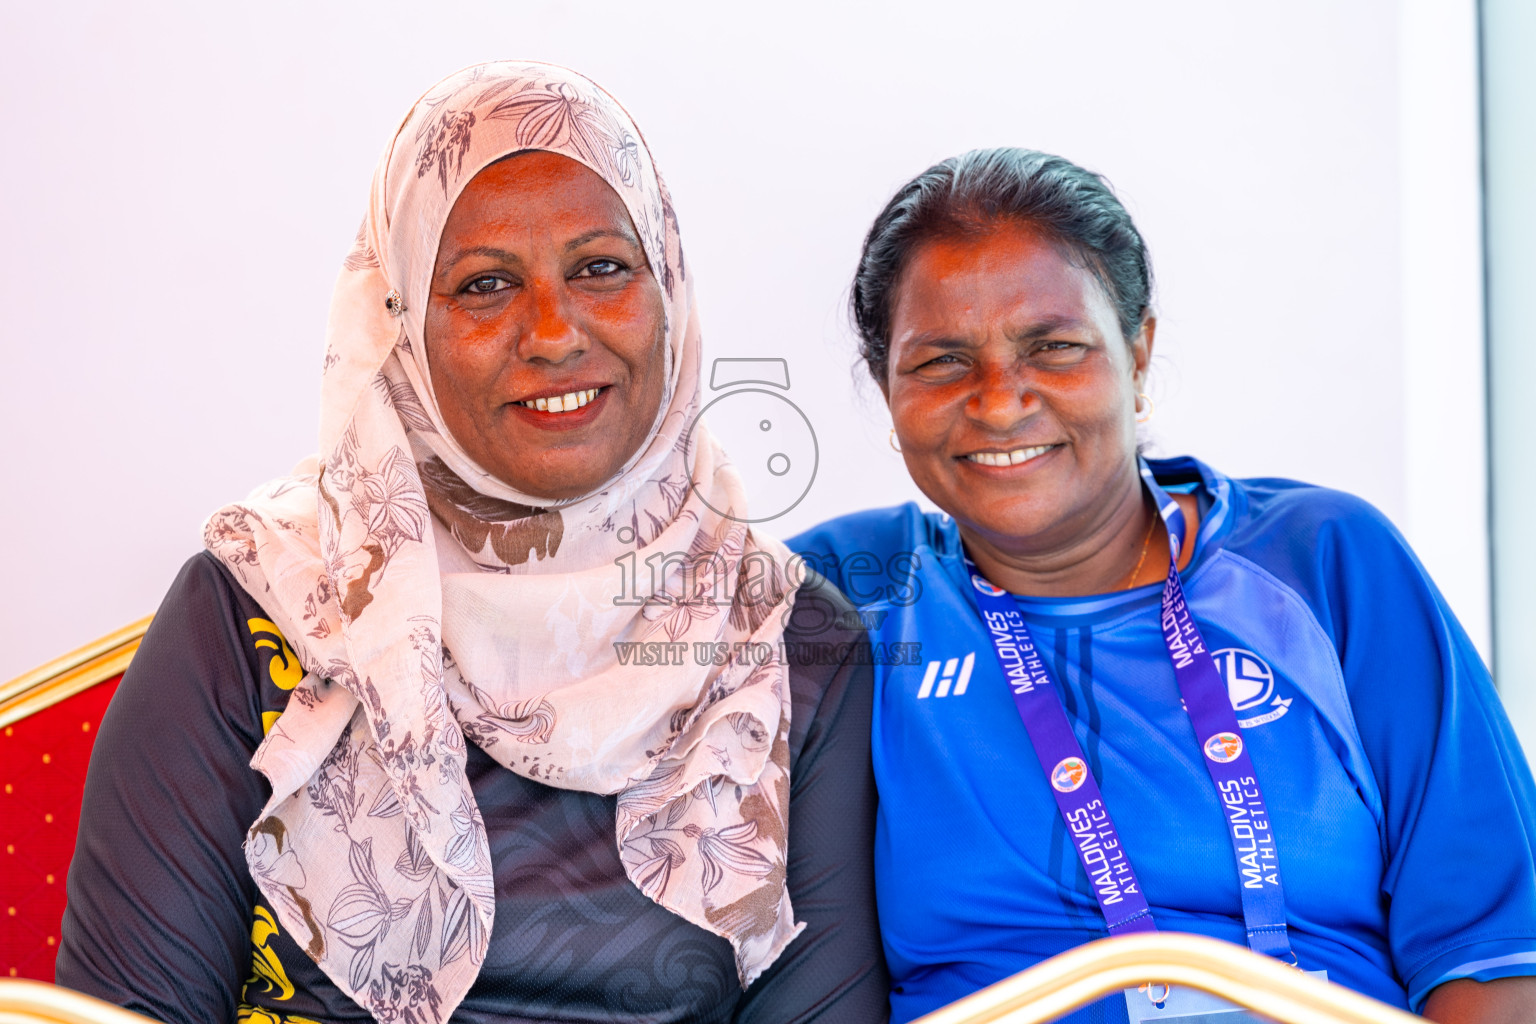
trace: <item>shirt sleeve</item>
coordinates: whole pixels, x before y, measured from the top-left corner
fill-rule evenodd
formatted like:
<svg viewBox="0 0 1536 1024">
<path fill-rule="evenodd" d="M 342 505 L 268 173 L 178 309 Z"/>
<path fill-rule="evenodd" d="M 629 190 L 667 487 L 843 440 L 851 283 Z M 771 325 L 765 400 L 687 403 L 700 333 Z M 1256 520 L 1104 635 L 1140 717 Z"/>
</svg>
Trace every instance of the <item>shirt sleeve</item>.
<svg viewBox="0 0 1536 1024">
<path fill-rule="evenodd" d="M 805 1022 L 885 1022 L 889 1015 L 889 982 L 876 917 L 873 867 L 876 797 L 871 764 L 870 734 L 873 682 L 867 635 L 842 625 L 853 608 L 837 590 L 813 574 L 797 599 L 796 614 L 785 638 L 791 653 L 791 688 L 799 696 L 821 695 L 808 722 L 792 722 L 791 749 L 796 749 L 794 732 L 805 738 L 792 765 L 788 847 L 788 887 L 795 917 L 807 926 L 778 959 L 746 992 L 735 1019 L 738 1024 L 801 1024 Z"/>
<path fill-rule="evenodd" d="M 1402 538 L 1368 506 L 1358 514 L 1325 524 L 1319 532 L 1319 564 L 1328 566 L 1329 614 L 1356 722 L 1381 795 L 1389 944 L 1412 1009 L 1419 1010 L 1433 987 L 1460 977 L 1482 980 L 1536 973 L 1536 799 L 1530 770 L 1478 652 Z"/>
<path fill-rule="evenodd" d="M 227 577 L 210 556 L 189 559 L 166 597 L 104 717 L 88 768 L 77 846 L 70 870 L 56 975 L 58 983 L 172 1024 L 235 1020 L 238 995 L 250 963 L 249 929 L 256 892 L 242 854 L 243 837 L 266 800 L 266 783 L 248 764 L 261 737 L 256 681 L 240 643 L 240 610 Z"/>
</svg>

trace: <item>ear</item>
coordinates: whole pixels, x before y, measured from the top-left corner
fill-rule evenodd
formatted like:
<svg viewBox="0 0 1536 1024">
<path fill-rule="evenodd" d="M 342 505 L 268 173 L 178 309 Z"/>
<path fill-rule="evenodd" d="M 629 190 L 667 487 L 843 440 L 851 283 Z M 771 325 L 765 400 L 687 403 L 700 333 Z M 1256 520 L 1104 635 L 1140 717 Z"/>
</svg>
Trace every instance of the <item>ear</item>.
<svg viewBox="0 0 1536 1024">
<path fill-rule="evenodd" d="M 1131 340 L 1130 345 L 1133 362 L 1133 381 L 1137 391 L 1144 391 L 1152 355 L 1157 321 L 1155 316 L 1147 314 L 1143 318 L 1136 334 Z"/>
</svg>

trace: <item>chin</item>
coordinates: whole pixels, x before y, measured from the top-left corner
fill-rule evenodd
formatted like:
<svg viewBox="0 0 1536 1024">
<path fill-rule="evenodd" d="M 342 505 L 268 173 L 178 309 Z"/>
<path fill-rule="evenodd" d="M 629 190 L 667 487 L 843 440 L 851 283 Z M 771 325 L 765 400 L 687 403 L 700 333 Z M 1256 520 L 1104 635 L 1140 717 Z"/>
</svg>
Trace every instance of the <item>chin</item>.
<svg viewBox="0 0 1536 1024">
<path fill-rule="evenodd" d="M 601 472 L 594 471 L 594 465 L 608 465 L 608 461 L 588 457 L 539 466 L 536 472 L 530 473 L 525 465 L 522 471 L 508 476 L 498 473 L 497 476 L 515 489 L 533 498 L 548 501 L 566 501 L 587 495 L 612 479 L 622 466 L 622 462 L 613 463 L 611 469 Z"/>
<path fill-rule="evenodd" d="M 562 502 L 578 498 L 589 493 L 601 484 L 600 480 L 587 481 L 582 479 L 573 479 L 568 476 L 562 476 L 552 480 L 525 480 L 521 483 L 510 483 L 513 488 L 535 499 L 553 502 Z"/>
<path fill-rule="evenodd" d="M 1028 538 L 1049 532 L 1061 522 L 1060 510 L 1053 507 L 1045 507 L 1037 500 L 1015 495 L 1000 495 L 980 500 L 973 494 L 963 508 L 947 509 L 957 521 L 975 530 L 999 537 Z"/>
</svg>

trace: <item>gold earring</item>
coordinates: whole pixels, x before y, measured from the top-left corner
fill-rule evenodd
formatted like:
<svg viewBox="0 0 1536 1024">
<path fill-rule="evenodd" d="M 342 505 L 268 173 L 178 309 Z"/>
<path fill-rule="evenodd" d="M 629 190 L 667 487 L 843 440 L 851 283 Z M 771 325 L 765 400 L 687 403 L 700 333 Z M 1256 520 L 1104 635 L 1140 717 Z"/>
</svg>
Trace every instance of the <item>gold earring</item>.
<svg viewBox="0 0 1536 1024">
<path fill-rule="evenodd" d="M 902 451 L 897 443 L 894 427 L 889 432 L 888 442 L 890 446 L 895 452 L 900 453 Z"/>
<path fill-rule="evenodd" d="M 1136 410 L 1138 414 L 1135 421 L 1139 424 L 1143 424 L 1149 421 L 1152 417 L 1155 411 L 1155 406 L 1150 396 L 1141 392 L 1137 392 Z M 1147 407 L 1145 413 L 1141 415 L 1141 407 L 1144 400 Z"/>
</svg>

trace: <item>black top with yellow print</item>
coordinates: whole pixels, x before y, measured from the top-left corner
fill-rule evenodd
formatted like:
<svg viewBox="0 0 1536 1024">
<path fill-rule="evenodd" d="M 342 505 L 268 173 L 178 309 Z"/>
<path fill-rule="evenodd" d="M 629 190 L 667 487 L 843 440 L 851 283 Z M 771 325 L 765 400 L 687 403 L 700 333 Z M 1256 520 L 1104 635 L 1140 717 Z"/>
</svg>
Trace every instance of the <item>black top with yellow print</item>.
<svg viewBox="0 0 1536 1024">
<path fill-rule="evenodd" d="M 551 788 L 509 772 L 471 744 L 467 772 L 487 827 L 498 901 L 490 947 L 479 977 L 451 1019 L 466 1022 L 857 1022 L 886 1020 L 887 982 L 875 917 L 872 866 L 875 796 L 869 761 L 871 683 L 866 642 L 843 595 L 817 580 L 797 595 L 818 627 L 813 637 L 790 632 L 792 711 L 788 884 L 796 915 L 808 928 L 746 993 L 741 992 L 728 943 L 650 902 L 625 877 L 614 842 L 615 798 Z M 317 935 L 290 935 L 262 900 L 244 859 L 242 841 L 270 793 L 265 779 L 248 764 L 303 672 L 276 626 L 210 554 L 191 558 L 173 585 L 105 717 L 92 755 L 57 964 L 58 982 L 167 1022 L 367 1021 L 374 1018 L 338 990 L 304 951 Z M 425 1024 L 438 1019 L 404 977 L 379 1019 Z"/>
</svg>

